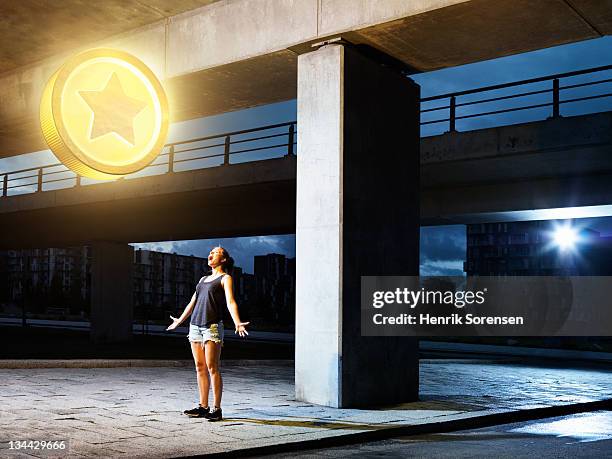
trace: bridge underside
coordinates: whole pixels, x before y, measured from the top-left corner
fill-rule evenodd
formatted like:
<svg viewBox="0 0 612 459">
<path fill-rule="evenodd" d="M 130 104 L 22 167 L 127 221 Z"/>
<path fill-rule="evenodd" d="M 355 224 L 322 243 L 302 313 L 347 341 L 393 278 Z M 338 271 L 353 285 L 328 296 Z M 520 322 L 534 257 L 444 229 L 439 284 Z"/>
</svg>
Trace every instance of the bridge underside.
<svg viewBox="0 0 612 459">
<path fill-rule="evenodd" d="M 10 229 L 0 231 L 3 246 L 14 248 L 18 246 L 47 247 L 78 245 L 93 241 L 137 242 L 198 239 L 292 233 L 295 229 L 295 181 L 269 184 L 256 184 L 212 190 L 203 190 L 156 197 L 144 197 L 85 205 L 43 209 L 20 213 L 10 217 Z"/>
<path fill-rule="evenodd" d="M 77 245 L 97 240 L 124 242 L 140 242 L 293 233 L 296 228 L 296 156 L 116 181 L 94 185 L 0 198 L 0 219 L 8 224 L 0 225 L 0 248 L 39 247 Z M 420 216 L 422 225 L 434 225 L 612 216 L 612 113 L 607 112 L 464 132 L 457 132 L 421 139 L 421 185 Z"/>
<path fill-rule="evenodd" d="M 41 208 L 2 214 L 2 220 L 11 223 L 0 225 L 0 249 L 81 245 L 94 241 L 141 242 L 295 233 L 296 188 L 295 174 L 293 179 L 188 191 L 156 196 L 143 196 L 103 202 L 88 202 L 67 206 Z M 486 222 L 534 220 L 612 216 L 612 173 L 590 176 L 549 179 L 537 179 L 503 183 L 431 189 L 423 189 L 421 193 L 421 225 L 463 224 Z M 164 181 L 164 177 L 133 179 L 134 182 L 147 180 Z M 47 192 L 57 194 L 74 193 L 73 189 Z M 91 188 L 108 187 L 115 184 L 91 185 Z M 200 171 L 179 173 L 195 176 Z"/>
<path fill-rule="evenodd" d="M 425 226 L 511 221 L 545 220 L 612 216 L 612 173 L 599 175 L 559 178 L 522 180 L 504 183 L 492 183 L 461 187 L 451 187 L 440 189 L 423 190 L 421 201 L 421 224 Z"/>
<path fill-rule="evenodd" d="M 258 162 L 85 186 L 6 198 L 22 209 L 2 214 L 2 220 L 11 223 L 0 226 L 0 245 L 5 248 L 78 245 L 94 241 L 137 242 L 196 239 L 290 233 L 295 231 L 295 162 L 288 158 Z M 274 171 L 274 180 L 266 181 L 266 176 Z M 55 202 L 56 206 L 48 207 L 42 203 Z"/>
</svg>

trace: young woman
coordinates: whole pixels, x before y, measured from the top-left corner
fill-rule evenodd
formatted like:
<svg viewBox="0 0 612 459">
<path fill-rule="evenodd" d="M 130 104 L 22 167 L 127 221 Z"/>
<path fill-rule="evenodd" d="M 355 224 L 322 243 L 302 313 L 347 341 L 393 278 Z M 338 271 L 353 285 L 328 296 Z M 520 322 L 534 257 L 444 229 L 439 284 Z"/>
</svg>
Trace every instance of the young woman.
<svg viewBox="0 0 612 459">
<path fill-rule="evenodd" d="M 208 264 L 212 269 L 210 275 L 201 278 L 196 287 L 196 291 L 180 317 L 169 316 L 174 322 L 165 330 L 172 330 L 179 326 L 185 319 L 191 315 L 190 328 L 188 337 L 195 363 L 199 393 L 199 406 L 183 412 L 191 417 L 204 417 L 211 421 L 217 421 L 222 419 L 221 401 L 222 393 L 222 379 L 219 370 L 220 353 L 223 342 L 224 334 L 222 317 L 224 310 L 227 306 L 235 325 L 235 332 L 242 337 L 248 335 L 245 327 L 250 322 L 242 322 L 239 316 L 238 307 L 233 294 L 233 281 L 231 275 L 227 273 L 233 268 L 234 261 L 225 248 L 215 247 L 210 252 L 208 258 Z M 213 393 L 213 410 L 208 406 L 209 392 L 211 381 Z"/>
</svg>

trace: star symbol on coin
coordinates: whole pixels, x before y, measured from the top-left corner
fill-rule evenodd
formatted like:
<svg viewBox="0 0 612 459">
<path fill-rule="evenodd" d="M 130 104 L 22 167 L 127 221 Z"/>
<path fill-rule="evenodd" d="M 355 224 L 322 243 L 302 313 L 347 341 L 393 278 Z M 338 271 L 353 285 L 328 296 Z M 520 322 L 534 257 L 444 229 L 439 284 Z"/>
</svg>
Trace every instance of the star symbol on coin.
<svg viewBox="0 0 612 459">
<path fill-rule="evenodd" d="M 55 156 L 69 169 L 80 176 L 100 180 L 113 180 L 139 171 L 151 164 L 164 148 L 169 126 L 169 113 L 168 100 L 161 82 L 150 68 L 138 58 L 122 50 L 110 48 L 93 48 L 69 57 L 49 78 L 41 96 L 40 105 L 40 125 L 45 141 Z"/>
<path fill-rule="evenodd" d="M 134 119 L 148 104 L 140 100 L 128 96 L 125 92 L 116 73 L 113 72 L 103 89 L 99 91 L 79 91 L 79 95 L 84 99 L 92 111 L 94 116 L 90 136 L 90 141 L 106 134 L 114 132 L 131 144 L 135 145 L 134 134 Z"/>
</svg>

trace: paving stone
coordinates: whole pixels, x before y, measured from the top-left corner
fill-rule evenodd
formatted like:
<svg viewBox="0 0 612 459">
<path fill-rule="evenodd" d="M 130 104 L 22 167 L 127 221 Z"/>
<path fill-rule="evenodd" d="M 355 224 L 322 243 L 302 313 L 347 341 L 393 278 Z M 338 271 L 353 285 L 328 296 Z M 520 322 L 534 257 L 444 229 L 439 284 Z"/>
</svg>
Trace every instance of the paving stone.
<svg viewBox="0 0 612 459">
<path fill-rule="evenodd" d="M 287 443 L 374 430 L 391 426 L 416 425 L 520 409 L 528 409 L 612 398 L 612 373 L 603 370 L 547 368 L 515 364 L 477 363 L 422 363 L 420 369 L 420 401 L 369 410 L 327 408 L 294 400 L 293 367 L 249 365 L 248 369 L 228 365 L 223 367 L 224 387 L 223 407 L 225 420 L 217 423 L 186 417 L 181 411 L 197 404 L 197 385 L 192 367 L 164 367 L 0 369 L 0 439 L 69 439 L 71 448 L 67 457 L 120 457 L 165 458 L 230 451 L 237 452 L 242 448 Z"/>
</svg>

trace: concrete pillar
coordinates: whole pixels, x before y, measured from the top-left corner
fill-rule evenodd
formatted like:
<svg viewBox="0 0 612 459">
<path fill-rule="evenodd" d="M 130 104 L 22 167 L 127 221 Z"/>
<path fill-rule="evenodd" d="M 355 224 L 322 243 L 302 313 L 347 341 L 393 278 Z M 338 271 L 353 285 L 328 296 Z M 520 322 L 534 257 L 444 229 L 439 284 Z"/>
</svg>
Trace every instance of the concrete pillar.
<svg viewBox="0 0 612 459">
<path fill-rule="evenodd" d="M 132 336 L 133 304 L 133 284 L 132 280 L 133 254 L 133 247 L 124 243 L 101 241 L 96 241 L 91 244 L 92 250 L 91 279 L 91 339 L 95 342 L 119 342 L 131 340 Z"/>
<path fill-rule="evenodd" d="M 352 407 L 381 405 L 416 400 L 418 396 L 418 367 L 417 340 L 410 338 L 386 337 L 362 337 L 360 331 L 360 277 L 368 275 L 419 275 L 419 86 L 406 77 L 359 54 L 358 50 L 342 45 L 328 45 L 298 58 L 298 118 L 296 269 L 296 351 L 295 363 L 296 395 L 298 400 L 335 407 Z"/>
</svg>

